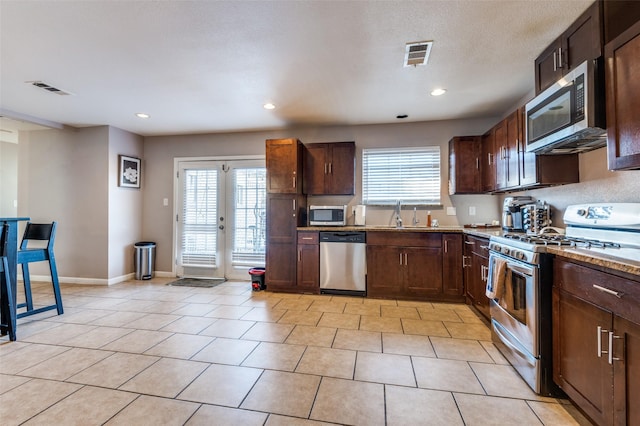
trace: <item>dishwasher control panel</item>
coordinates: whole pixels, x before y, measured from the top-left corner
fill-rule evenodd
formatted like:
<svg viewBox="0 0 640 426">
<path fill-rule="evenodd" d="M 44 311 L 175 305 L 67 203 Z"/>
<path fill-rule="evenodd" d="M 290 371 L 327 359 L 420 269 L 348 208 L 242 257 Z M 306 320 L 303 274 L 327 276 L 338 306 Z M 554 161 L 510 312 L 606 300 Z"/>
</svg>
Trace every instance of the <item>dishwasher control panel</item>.
<svg viewBox="0 0 640 426">
<path fill-rule="evenodd" d="M 326 242 L 357 243 L 366 243 L 366 232 L 320 232 L 320 243 Z"/>
</svg>

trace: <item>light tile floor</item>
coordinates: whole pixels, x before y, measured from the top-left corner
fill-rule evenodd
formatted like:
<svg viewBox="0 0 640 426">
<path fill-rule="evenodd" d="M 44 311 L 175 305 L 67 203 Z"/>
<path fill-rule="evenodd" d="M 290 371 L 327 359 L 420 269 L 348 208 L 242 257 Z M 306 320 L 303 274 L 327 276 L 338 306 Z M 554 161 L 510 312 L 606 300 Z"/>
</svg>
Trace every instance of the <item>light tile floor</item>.
<svg viewBox="0 0 640 426">
<path fill-rule="evenodd" d="M 585 425 L 590 424 L 568 401 L 539 397 L 532 392 L 492 344 L 487 325 L 466 305 L 369 299 L 322 295 L 298 295 L 251 291 L 249 282 L 228 282 L 211 289 L 167 286 L 168 278 L 157 278 L 147 281 L 131 281 L 107 287 L 62 285 L 65 314 L 59 317 L 52 311 L 19 320 L 17 343 L 0 338 L 0 423 L 5 426 L 21 424 L 36 425 L 304 425 L 337 424 L 360 425 Z M 35 302 L 50 303 L 52 298 L 49 283 L 34 284 Z"/>
</svg>

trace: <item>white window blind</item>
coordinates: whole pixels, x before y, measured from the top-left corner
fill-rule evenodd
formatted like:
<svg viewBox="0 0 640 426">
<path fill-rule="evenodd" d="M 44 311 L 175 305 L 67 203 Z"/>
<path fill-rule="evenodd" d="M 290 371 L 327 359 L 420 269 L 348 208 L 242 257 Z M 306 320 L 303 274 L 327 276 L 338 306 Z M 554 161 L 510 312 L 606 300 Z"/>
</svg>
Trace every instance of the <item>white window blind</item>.
<svg viewBox="0 0 640 426">
<path fill-rule="evenodd" d="M 233 168 L 234 204 L 235 217 L 234 224 L 234 245 L 232 253 L 232 266 L 262 266 L 265 262 L 266 206 L 266 170 L 263 166 L 258 168 Z"/>
<path fill-rule="evenodd" d="M 218 170 L 212 169 L 205 169 L 201 170 L 184 170 L 184 200 L 182 216 L 183 224 L 182 247 L 182 257 L 181 262 L 183 266 L 208 267 L 216 267 L 217 237 L 217 212 Z"/>
<path fill-rule="evenodd" d="M 362 181 L 363 189 L 363 204 L 382 205 L 393 205 L 399 200 L 406 204 L 422 205 L 431 204 L 440 204 L 441 200 L 440 195 L 441 184 L 440 167 L 440 146 L 430 146 L 429 147 L 409 148 L 363 149 L 362 159 L 363 177 Z"/>
</svg>

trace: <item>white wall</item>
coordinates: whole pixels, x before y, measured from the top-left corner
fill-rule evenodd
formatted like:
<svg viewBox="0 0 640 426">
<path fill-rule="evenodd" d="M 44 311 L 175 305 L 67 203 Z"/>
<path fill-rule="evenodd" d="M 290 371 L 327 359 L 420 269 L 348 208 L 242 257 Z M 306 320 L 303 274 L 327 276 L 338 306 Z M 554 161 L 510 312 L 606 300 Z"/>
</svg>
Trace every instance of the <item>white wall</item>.
<svg viewBox="0 0 640 426">
<path fill-rule="evenodd" d="M 62 281 L 67 277 L 75 278 L 108 279 L 108 143 L 109 133 L 107 126 L 74 130 L 47 130 L 21 133 L 19 145 L 18 186 L 18 215 L 31 217 L 32 222 L 58 222 L 55 250 L 59 275 Z M 48 275 L 46 264 L 34 264 L 33 275 Z"/>
<path fill-rule="evenodd" d="M 0 217 L 16 217 L 18 208 L 14 205 L 14 201 L 17 201 L 18 185 L 17 179 L 18 175 L 17 169 L 18 147 L 16 143 L 0 141 Z"/>
<path fill-rule="evenodd" d="M 157 242 L 156 270 L 168 273 L 173 270 L 172 252 L 174 219 L 173 200 L 175 177 L 172 170 L 175 157 L 265 155 L 265 139 L 296 137 L 304 143 L 355 141 L 357 150 L 356 197 L 310 197 L 310 203 L 322 203 L 359 204 L 361 197 L 361 170 L 360 161 L 362 148 L 395 146 L 404 147 L 431 145 L 441 145 L 443 209 L 430 208 L 434 218 L 439 218 L 441 225 L 459 225 L 472 222 L 486 222 L 499 218 L 499 197 L 486 195 L 449 197 L 447 185 L 448 174 L 448 142 L 453 136 L 481 134 L 491 127 L 499 118 L 460 120 L 399 124 L 298 128 L 275 131 L 198 135 L 145 137 L 144 148 L 146 166 L 144 189 L 143 226 L 143 239 Z M 390 220 L 392 210 L 387 208 L 372 208 L 367 211 L 367 222 L 385 224 Z M 444 207 L 453 206 L 457 208 L 458 216 L 446 216 Z M 412 208 L 402 212 L 406 223 L 411 223 Z M 471 205 L 477 207 L 478 216 L 467 216 L 468 209 Z M 421 220 L 424 225 L 426 209 L 421 207 Z M 169 206 L 162 206 L 163 197 L 169 199 Z"/>
<path fill-rule="evenodd" d="M 141 240 L 142 230 L 142 207 L 144 186 L 145 164 L 142 137 L 114 127 L 109 127 L 108 169 L 107 185 L 109 190 L 108 201 L 108 276 L 111 281 L 129 277 L 135 272 L 134 257 L 134 243 Z M 142 180 L 140 189 L 118 186 L 119 170 L 119 155 L 124 155 L 141 159 Z"/>
</svg>

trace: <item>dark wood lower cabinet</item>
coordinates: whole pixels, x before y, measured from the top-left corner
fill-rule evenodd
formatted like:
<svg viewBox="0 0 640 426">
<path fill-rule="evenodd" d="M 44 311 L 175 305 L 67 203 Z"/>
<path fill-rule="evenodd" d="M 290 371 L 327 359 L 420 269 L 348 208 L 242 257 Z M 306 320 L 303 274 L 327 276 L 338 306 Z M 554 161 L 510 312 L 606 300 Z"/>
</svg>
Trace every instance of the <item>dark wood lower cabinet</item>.
<svg viewBox="0 0 640 426">
<path fill-rule="evenodd" d="M 640 315 L 640 281 L 634 277 L 612 273 L 556 258 L 554 264 L 553 311 L 554 380 L 579 407 L 598 425 L 640 425 Z"/>
<path fill-rule="evenodd" d="M 319 249 L 319 232 L 298 232 L 297 259 L 297 287 L 299 291 L 303 292 L 316 294 L 320 292 L 319 281 L 320 270 Z"/>
<path fill-rule="evenodd" d="M 475 307 L 485 318 L 490 319 L 489 300 L 486 296 L 486 285 L 488 276 L 489 256 L 488 249 L 489 239 L 467 235 L 465 239 L 464 250 L 464 279 L 467 303 Z"/>
<path fill-rule="evenodd" d="M 424 232 L 375 232 L 367 232 L 367 295 L 371 297 L 423 300 L 463 301 L 462 261 L 462 235 Z"/>
</svg>

